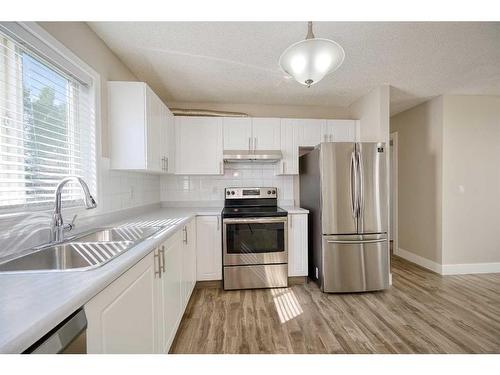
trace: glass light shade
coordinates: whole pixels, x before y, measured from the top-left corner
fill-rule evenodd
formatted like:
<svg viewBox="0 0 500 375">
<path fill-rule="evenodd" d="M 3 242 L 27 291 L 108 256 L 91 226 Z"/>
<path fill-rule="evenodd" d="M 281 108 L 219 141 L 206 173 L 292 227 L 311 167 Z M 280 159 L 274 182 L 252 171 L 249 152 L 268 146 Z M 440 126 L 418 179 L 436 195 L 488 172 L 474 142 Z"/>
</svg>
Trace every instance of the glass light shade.
<svg viewBox="0 0 500 375">
<path fill-rule="evenodd" d="M 337 43 L 329 39 L 315 38 L 300 41 L 293 44 L 284 51 L 279 59 L 279 63 L 282 69 L 300 83 L 307 86 L 310 86 L 320 81 L 326 75 L 338 69 L 344 60 L 345 54 L 343 48 Z"/>
</svg>

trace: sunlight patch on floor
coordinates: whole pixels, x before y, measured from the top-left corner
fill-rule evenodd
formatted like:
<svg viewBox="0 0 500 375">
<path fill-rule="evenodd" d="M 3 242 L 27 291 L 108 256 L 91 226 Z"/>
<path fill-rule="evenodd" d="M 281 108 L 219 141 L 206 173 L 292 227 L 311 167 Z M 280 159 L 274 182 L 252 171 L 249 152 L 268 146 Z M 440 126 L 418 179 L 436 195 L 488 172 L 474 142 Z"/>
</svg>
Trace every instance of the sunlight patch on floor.
<svg viewBox="0 0 500 375">
<path fill-rule="evenodd" d="M 291 289 L 272 289 L 271 292 L 277 313 L 278 313 L 281 323 L 284 323 L 293 319 L 303 313 L 297 298 L 294 293 Z"/>
</svg>

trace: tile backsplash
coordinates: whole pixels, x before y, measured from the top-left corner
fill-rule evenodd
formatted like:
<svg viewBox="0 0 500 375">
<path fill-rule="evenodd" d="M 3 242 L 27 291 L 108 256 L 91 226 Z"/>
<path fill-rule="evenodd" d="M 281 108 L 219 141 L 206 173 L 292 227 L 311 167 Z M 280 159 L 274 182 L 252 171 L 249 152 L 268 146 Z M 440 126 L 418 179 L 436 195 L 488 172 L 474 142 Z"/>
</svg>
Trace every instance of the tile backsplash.
<svg viewBox="0 0 500 375">
<path fill-rule="evenodd" d="M 156 175 L 152 175 L 144 173 L 118 171 L 109 169 L 109 159 L 103 159 L 101 166 L 101 191 L 98 203 L 104 212 L 109 212 L 157 203 L 160 203 L 160 177 Z"/>
<path fill-rule="evenodd" d="M 162 202 L 170 202 L 195 201 L 199 202 L 208 201 L 224 201 L 224 188 L 229 187 L 245 187 L 270 186 L 278 188 L 278 196 L 279 200 L 293 202 L 294 197 L 293 190 L 294 185 L 293 176 L 275 176 L 275 165 L 271 164 L 259 164 L 231 163 L 224 166 L 224 175 L 202 176 L 191 176 L 169 175 L 161 177 L 161 198 Z"/>
</svg>

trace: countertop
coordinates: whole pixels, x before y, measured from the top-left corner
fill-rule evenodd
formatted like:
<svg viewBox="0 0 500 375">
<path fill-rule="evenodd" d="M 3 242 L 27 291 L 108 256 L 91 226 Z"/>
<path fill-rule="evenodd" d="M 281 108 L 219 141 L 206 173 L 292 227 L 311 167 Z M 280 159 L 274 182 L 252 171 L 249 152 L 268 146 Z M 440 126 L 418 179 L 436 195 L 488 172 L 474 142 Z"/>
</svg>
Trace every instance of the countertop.
<svg viewBox="0 0 500 375">
<path fill-rule="evenodd" d="M 203 208 L 191 207 L 189 208 L 158 208 L 146 213 L 107 224 L 111 226 L 127 223 L 164 221 L 166 228 L 149 238 L 141 242 L 109 263 L 90 271 L 77 271 L 34 273 L 22 273 L 0 274 L 0 353 L 20 353 L 30 346 L 73 312 L 81 307 L 141 259 L 148 254 L 158 245 L 175 233 L 192 218 L 198 215 L 219 215 L 222 208 L 214 207 Z"/>
<path fill-rule="evenodd" d="M 281 205 L 279 207 L 287 211 L 288 213 L 293 214 L 304 214 L 309 213 L 309 210 L 295 206 Z"/>
<path fill-rule="evenodd" d="M 177 207 L 173 208 L 155 208 L 148 212 L 130 217 L 124 220 L 111 221 L 104 226 L 113 226 L 129 223 L 138 223 L 154 225 L 166 225 L 165 229 L 138 244 L 112 261 L 94 270 L 84 271 L 21 273 L 0 274 L 0 353 L 19 353 L 25 350 L 73 312 L 84 305 L 102 290 L 154 249 L 158 245 L 175 233 L 193 217 L 207 215 L 220 215 L 222 207 L 192 207 L 186 208 Z M 307 210 L 293 206 L 280 206 L 292 214 L 307 213 Z"/>
</svg>

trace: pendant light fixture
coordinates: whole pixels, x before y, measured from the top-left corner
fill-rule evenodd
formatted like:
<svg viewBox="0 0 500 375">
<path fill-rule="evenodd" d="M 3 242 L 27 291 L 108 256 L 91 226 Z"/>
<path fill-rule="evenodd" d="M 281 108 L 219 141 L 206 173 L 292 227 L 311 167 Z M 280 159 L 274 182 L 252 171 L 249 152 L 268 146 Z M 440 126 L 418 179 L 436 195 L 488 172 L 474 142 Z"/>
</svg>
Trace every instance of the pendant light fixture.
<svg viewBox="0 0 500 375">
<path fill-rule="evenodd" d="M 324 78 L 324 76 L 338 69 L 343 62 L 345 55 L 343 48 L 333 40 L 318 38 L 314 36 L 312 28 L 312 22 L 308 22 L 308 32 L 305 40 L 294 43 L 285 50 L 280 57 L 279 63 L 283 71 L 294 78 L 298 82 L 309 87 Z"/>
</svg>

